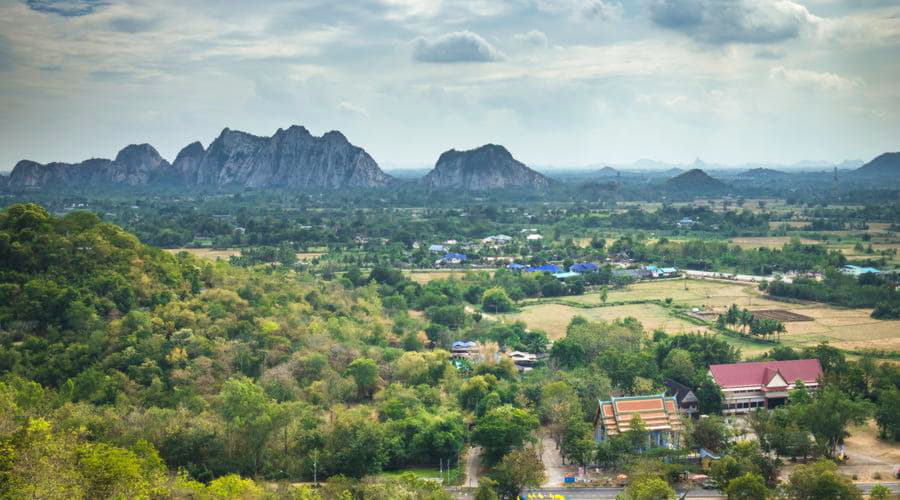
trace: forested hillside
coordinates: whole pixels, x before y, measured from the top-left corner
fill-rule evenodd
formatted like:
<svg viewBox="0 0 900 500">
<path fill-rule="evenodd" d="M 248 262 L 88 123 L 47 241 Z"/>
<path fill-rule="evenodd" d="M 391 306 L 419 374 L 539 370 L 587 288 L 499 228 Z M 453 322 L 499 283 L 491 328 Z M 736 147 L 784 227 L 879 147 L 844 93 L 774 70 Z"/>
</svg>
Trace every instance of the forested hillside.
<svg viewBox="0 0 900 500">
<path fill-rule="evenodd" d="M 447 352 L 405 353 L 396 347 L 412 327 L 385 317 L 374 285 L 348 290 L 337 282 L 323 282 L 295 272 L 263 273 L 172 255 L 144 245 L 117 227 L 100 222 L 93 214 L 75 213 L 57 219 L 38 205 L 15 205 L 0 213 L 0 375 L 0 446 L 11 453 L 0 461 L 0 498 L 19 498 L 27 494 L 95 498 L 120 495 L 131 498 L 158 491 L 202 490 L 241 480 L 230 476 L 205 486 L 187 478 L 206 481 L 233 473 L 274 479 L 311 477 L 315 466 L 319 474 L 360 476 L 392 466 L 453 458 L 463 443 L 462 419 L 446 388 L 459 384 Z M 393 486 L 415 498 L 430 487 L 410 479 Z M 373 396 L 381 409 L 381 418 L 372 420 Z M 165 471 L 182 471 L 181 479 L 172 479 Z"/>
</svg>

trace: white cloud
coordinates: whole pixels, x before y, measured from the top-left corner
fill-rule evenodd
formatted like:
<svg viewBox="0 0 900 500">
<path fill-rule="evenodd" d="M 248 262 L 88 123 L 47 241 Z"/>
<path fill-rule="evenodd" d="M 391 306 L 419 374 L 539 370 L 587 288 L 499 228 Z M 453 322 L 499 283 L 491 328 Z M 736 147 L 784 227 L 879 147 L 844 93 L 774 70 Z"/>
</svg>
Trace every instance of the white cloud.
<svg viewBox="0 0 900 500">
<path fill-rule="evenodd" d="M 587 18 L 591 19 L 595 18 L 603 20 L 611 20 L 620 18 L 624 12 L 624 8 L 621 2 L 613 0 L 533 0 L 536 8 L 542 11 L 557 14 L 563 13 L 572 15 L 576 18 Z"/>
<path fill-rule="evenodd" d="M 828 91 L 847 91 L 855 89 L 863 84 L 862 80 L 858 78 L 848 78 L 834 73 L 795 69 L 791 69 L 780 66 L 776 66 L 770 70 L 769 75 L 770 79 L 785 82 L 793 86 L 812 88 Z"/>
<path fill-rule="evenodd" d="M 546 34 L 538 30 L 531 30 L 530 32 L 514 35 L 516 40 L 535 47 L 546 48 L 549 44 L 549 40 Z"/>
<path fill-rule="evenodd" d="M 343 101 L 338 104 L 338 109 L 343 112 L 350 114 L 358 115 L 367 118 L 369 117 L 367 110 L 359 106 L 347 101 Z"/>
<path fill-rule="evenodd" d="M 698 41 L 714 44 L 739 43 L 774 43 L 798 37 L 806 29 L 814 28 L 821 19 L 811 14 L 807 8 L 800 4 L 790 0 L 655 0 L 651 6 L 651 19 L 659 26 L 683 33 Z"/>
<path fill-rule="evenodd" d="M 420 37 L 413 41 L 413 59 L 419 62 L 438 63 L 483 62 L 491 62 L 503 59 L 502 54 L 481 36 L 475 33 L 467 31 L 449 33 L 432 40 Z"/>
</svg>

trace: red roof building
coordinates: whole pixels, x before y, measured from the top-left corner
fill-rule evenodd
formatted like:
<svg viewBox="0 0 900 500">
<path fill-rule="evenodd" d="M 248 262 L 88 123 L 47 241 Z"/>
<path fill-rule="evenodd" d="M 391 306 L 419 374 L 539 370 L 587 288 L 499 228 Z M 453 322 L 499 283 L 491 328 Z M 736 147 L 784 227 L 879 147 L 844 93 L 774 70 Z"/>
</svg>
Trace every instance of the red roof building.
<svg viewBox="0 0 900 500">
<path fill-rule="evenodd" d="M 817 390 L 822 373 L 821 365 L 817 359 L 798 360 L 755 362 L 713 365 L 709 366 L 709 374 L 722 390 L 724 398 L 723 411 L 727 413 L 746 413 L 753 409 L 761 407 L 772 408 L 784 403 L 788 395 L 788 391 L 800 380 L 808 390 Z"/>
<path fill-rule="evenodd" d="M 627 397 L 614 397 L 609 401 L 600 401 L 594 418 L 595 439 L 599 442 L 626 432 L 631 429 L 632 420 L 636 415 L 640 418 L 643 424 L 649 432 L 649 447 L 673 447 L 677 445 L 678 436 L 682 427 L 678 406 L 674 397 L 667 397 L 663 394 Z"/>
</svg>

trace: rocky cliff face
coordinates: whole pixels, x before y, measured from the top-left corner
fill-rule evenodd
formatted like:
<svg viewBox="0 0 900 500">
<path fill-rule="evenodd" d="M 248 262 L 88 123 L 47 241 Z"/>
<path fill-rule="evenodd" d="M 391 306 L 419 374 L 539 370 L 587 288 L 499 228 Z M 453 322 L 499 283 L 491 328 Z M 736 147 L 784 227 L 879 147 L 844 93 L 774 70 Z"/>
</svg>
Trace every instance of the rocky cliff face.
<svg viewBox="0 0 900 500">
<path fill-rule="evenodd" d="M 304 127 L 293 126 L 285 130 L 279 129 L 273 137 L 262 137 L 226 128 L 206 149 L 197 141 L 181 149 L 172 165 L 162 158 L 154 148 L 147 144 L 129 146 L 119 152 L 115 160 L 95 159 L 76 164 L 54 163 L 43 165 L 25 159 L 15 166 L 8 182 L 10 188 L 54 186 L 119 185 L 142 185 L 168 182 L 186 185 L 219 186 L 322 188 L 374 187 L 388 184 L 392 179 L 381 171 L 374 159 L 362 149 L 351 144 L 341 133 L 332 131 L 321 137 L 312 136 Z"/>
<path fill-rule="evenodd" d="M 91 159 L 75 164 L 57 162 L 46 164 L 40 164 L 26 159 L 17 163 L 10 175 L 7 184 L 10 189 L 51 186 L 98 186 L 110 184 L 121 185 L 141 185 L 149 183 L 154 178 L 166 176 L 171 167 L 150 144 L 129 145 L 119 152 L 115 160 L 101 159 Z"/>
<path fill-rule="evenodd" d="M 484 190 L 506 188 L 523 188 L 544 189 L 552 184 L 551 180 L 516 160 L 512 156 L 503 146 L 489 144 L 476 149 L 467 151 L 450 150 L 442 154 L 436 163 L 435 168 L 424 177 L 423 181 L 428 187 L 438 189 Z"/>
<path fill-rule="evenodd" d="M 271 137 L 260 137 L 242 132 L 225 129 L 200 158 L 199 153 L 187 154 L 184 161 L 175 163 L 176 169 L 184 171 L 185 178 L 192 184 L 205 185 L 240 185 L 250 187 L 338 188 L 355 187 L 376 187 L 388 184 L 392 179 L 382 172 L 372 157 L 362 149 L 351 144 L 340 132 L 332 131 L 321 137 L 312 136 L 304 127 L 293 126 L 285 130 L 280 129 Z M 195 160 L 195 165 L 187 165 Z"/>
</svg>

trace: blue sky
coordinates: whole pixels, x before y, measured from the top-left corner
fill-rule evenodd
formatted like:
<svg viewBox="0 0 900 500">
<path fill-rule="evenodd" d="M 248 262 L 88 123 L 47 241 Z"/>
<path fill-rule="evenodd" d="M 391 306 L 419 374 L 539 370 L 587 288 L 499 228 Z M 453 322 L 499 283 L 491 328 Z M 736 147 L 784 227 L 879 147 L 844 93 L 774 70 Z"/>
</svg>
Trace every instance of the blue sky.
<svg viewBox="0 0 900 500">
<path fill-rule="evenodd" d="M 197 139 L 206 145 L 225 127 L 266 135 L 296 123 L 318 135 L 339 129 L 354 143 L 367 149 L 382 166 L 429 166 L 448 148 L 465 149 L 491 142 L 505 145 L 521 160 L 534 165 L 576 165 L 629 162 L 643 158 L 674 162 L 704 161 L 726 163 L 866 159 L 900 146 L 900 2 L 880 0 L 377 0 L 236 1 L 0 0 L 0 170 L 9 170 L 17 160 L 76 161 L 94 156 L 111 157 L 127 143 L 150 142 L 170 161 L 181 147 Z"/>
</svg>

